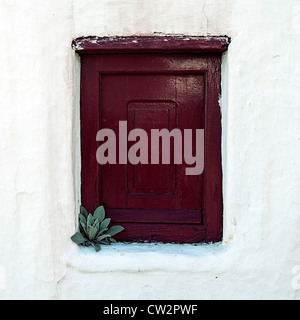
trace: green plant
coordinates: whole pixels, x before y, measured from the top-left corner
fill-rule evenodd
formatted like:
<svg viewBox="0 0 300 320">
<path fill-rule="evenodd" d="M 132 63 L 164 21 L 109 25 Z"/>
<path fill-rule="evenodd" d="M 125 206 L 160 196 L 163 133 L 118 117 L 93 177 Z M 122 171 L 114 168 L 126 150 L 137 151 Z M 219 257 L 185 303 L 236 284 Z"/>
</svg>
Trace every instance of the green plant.
<svg viewBox="0 0 300 320">
<path fill-rule="evenodd" d="M 101 248 L 100 244 L 108 245 L 117 241 L 112 237 L 125 229 L 121 225 L 113 226 L 109 228 L 108 227 L 111 221 L 111 218 L 105 218 L 105 210 L 103 206 L 97 207 L 93 214 L 89 213 L 83 206 L 80 206 L 79 222 L 79 226 L 80 232 L 76 232 L 71 238 L 73 242 L 83 246 L 93 246 L 97 253 Z"/>
</svg>

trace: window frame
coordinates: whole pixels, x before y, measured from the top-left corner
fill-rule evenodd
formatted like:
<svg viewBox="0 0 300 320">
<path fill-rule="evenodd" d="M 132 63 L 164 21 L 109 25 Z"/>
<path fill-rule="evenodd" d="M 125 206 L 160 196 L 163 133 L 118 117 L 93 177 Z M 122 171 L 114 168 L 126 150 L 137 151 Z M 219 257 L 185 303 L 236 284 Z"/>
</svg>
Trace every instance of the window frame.
<svg viewBox="0 0 300 320">
<path fill-rule="evenodd" d="M 202 214 L 204 227 L 201 229 L 203 241 L 208 242 L 216 242 L 222 240 L 223 230 L 223 210 L 222 177 L 221 132 L 221 115 L 219 103 L 219 97 L 221 93 L 221 67 L 220 58 L 223 52 L 227 50 L 230 40 L 228 37 L 83 37 L 73 40 L 72 47 L 83 59 L 87 55 L 91 55 L 125 53 L 189 53 L 210 54 L 217 59 L 209 59 L 207 69 L 214 72 L 205 72 L 207 86 L 213 89 L 206 96 L 206 106 L 211 106 L 205 110 L 205 160 L 203 206 L 203 210 Z M 99 181 L 95 180 L 99 166 L 95 159 L 93 164 L 89 152 L 89 140 L 95 141 L 95 137 L 90 137 L 91 126 L 97 131 L 99 124 L 94 120 L 99 118 L 97 112 L 87 103 L 85 97 L 89 95 L 89 87 L 95 79 L 93 77 L 89 77 L 87 68 L 82 65 L 81 72 L 81 104 L 80 108 L 81 126 L 81 157 L 82 161 L 81 178 L 81 194 L 82 204 L 91 212 L 100 204 L 99 193 Z M 99 96 L 92 99 L 98 100 Z M 96 100 L 94 104 L 98 104 Z"/>
</svg>

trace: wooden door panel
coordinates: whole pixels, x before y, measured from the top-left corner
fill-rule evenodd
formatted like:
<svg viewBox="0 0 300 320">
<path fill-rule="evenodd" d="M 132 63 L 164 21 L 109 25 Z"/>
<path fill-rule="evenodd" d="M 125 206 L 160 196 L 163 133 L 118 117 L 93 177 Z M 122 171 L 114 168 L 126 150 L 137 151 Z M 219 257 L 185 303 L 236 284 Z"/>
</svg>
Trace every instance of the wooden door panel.
<svg viewBox="0 0 300 320">
<path fill-rule="evenodd" d="M 101 101 L 100 105 L 101 123 L 102 128 L 110 128 L 118 132 L 118 121 L 128 121 L 128 132 L 136 128 L 145 130 L 148 135 L 149 164 L 128 165 L 110 164 L 103 165 L 101 169 L 102 175 L 102 202 L 107 208 L 150 209 L 180 209 L 201 210 L 202 198 L 202 175 L 196 176 L 186 176 L 185 171 L 184 155 L 182 151 L 182 164 L 174 165 L 174 154 L 173 139 L 170 140 L 170 164 L 161 164 L 162 159 L 160 155 L 160 164 L 151 164 L 151 155 L 150 145 L 151 129 L 166 129 L 170 131 L 178 127 L 184 135 L 184 129 L 199 129 L 203 129 L 204 109 L 204 75 L 165 75 L 159 74 L 119 75 L 102 75 Z M 128 150 L 135 142 L 128 142 Z M 162 144 L 160 144 L 160 154 L 162 153 Z M 195 138 L 193 142 L 195 150 Z M 182 219 L 184 223 L 184 214 Z"/>
</svg>

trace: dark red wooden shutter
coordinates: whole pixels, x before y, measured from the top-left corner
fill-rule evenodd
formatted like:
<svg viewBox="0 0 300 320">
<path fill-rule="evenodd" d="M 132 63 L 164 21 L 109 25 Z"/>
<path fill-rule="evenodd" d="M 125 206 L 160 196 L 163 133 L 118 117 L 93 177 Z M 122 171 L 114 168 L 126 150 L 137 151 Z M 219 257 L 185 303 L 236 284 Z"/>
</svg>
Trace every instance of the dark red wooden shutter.
<svg viewBox="0 0 300 320">
<path fill-rule="evenodd" d="M 82 203 L 90 212 L 102 203 L 112 221 L 124 226 L 125 230 L 117 236 L 119 240 L 134 241 L 155 241 L 189 243 L 203 241 L 219 241 L 222 236 L 222 181 L 221 158 L 221 120 L 219 107 L 221 54 L 227 47 L 229 41 L 225 38 L 207 40 L 200 38 L 182 39 L 145 37 L 147 38 L 109 39 L 105 38 L 87 39 L 79 39 L 73 44 L 81 56 L 82 69 L 81 80 L 81 135 L 82 157 L 82 186 L 81 191 Z M 103 128 L 111 128 L 117 135 L 119 128 L 119 121 L 127 121 L 129 131 L 138 127 L 149 133 L 151 129 L 171 129 L 178 128 L 184 133 L 184 129 L 205 129 L 205 161 L 203 174 L 191 176 L 185 174 L 186 164 L 137 164 L 119 164 L 117 155 L 117 164 L 99 165 L 96 160 L 96 151 L 100 144 L 96 139 L 97 132 Z M 128 141 L 128 149 L 134 143 Z M 197 147 L 193 139 L 193 148 Z"/>
</svg>

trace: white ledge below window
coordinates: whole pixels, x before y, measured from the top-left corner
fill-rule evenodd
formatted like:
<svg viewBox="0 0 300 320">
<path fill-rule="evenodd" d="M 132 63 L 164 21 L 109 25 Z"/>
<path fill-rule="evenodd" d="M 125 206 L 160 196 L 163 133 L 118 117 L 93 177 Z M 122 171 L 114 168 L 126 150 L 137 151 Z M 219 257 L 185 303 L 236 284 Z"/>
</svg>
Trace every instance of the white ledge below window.
<svg viewBox="0 0 300 320">
<path fill-rule="evenodd" d="M 187 244 L 135 243 L 130 244 L 124 243 L 118 243 L 108 246 L 102 245 L 100 252 L 96 253 L 93 247 L 76 247 L 65 256 L 67 266 L 82 272 L 92 273 L 101 272 L 136 272 L 159 271 L 176 272 L 180 271 L 197 272 L 202 272 L 208 270 L 212 267 L 220 266 L 220 260 L 224 261 L 223 257 L 223 253 L 227 251 L 227 247 L 221 243 L 209 244 Z"/>
</svg>

